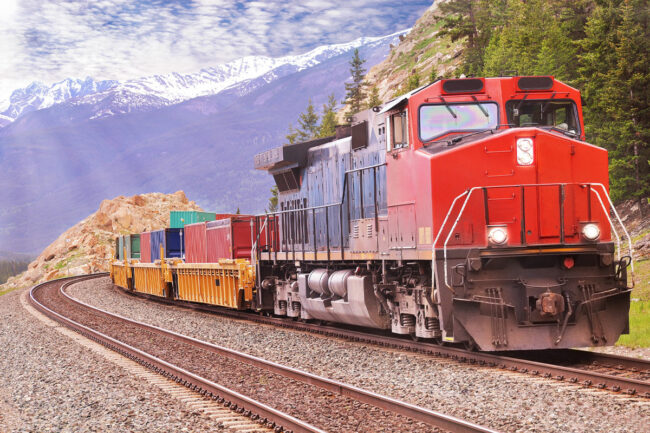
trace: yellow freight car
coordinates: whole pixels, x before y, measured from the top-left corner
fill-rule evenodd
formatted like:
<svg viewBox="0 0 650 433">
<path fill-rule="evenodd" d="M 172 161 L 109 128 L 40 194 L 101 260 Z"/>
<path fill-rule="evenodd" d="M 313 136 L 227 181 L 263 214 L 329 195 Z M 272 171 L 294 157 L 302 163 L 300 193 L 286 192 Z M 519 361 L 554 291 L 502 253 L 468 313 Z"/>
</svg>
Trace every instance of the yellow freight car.
<svg viewBox="0 0 650 433">
<path fill-rule="evenodd" d="M 178 299 L 193 302 L 204 303 L 238 309 L 248 308 L 253 298 L 253 289 L 255 281 L 254 271 L 248 260 L 242 259 L 221 259 L 218 263 L 210 264 L 177 264 L 171 267 L 177 278 Z"/>
</svg>

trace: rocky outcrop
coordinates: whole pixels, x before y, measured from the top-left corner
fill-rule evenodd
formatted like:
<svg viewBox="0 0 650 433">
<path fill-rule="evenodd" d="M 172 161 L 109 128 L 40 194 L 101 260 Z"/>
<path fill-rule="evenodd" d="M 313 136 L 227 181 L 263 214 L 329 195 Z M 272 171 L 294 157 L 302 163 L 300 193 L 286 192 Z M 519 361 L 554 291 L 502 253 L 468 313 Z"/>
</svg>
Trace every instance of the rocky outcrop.
<svg viewBox="0 0 650 433">
<path fill-rule="evenodd" d="M 633 241 L 634 255 L 636 260 L 643 260 L 650 259 L 650 207 L 649 198 L 644 198 L 640 200 L 629 200 L 622 203 L 617 206 L 617 210 Z"/>
<path fill-rule="evenodd" d="M 202 210 L 195 202 L 189 201 L 182 190 L 172 194 L 152 193 L 128 197 L 120 196 L 113 199 L 102 201 L 97 211 L 63 233 L 32 262 L 24 273 L 10 278 L 2 288 L 10 288 L 33 285 L 45 281 L 66 276 L 77 275 L 108 270 L 113 251 L 114 240 L 115 236 L 163 228 L 169 226 L 169 211 L 174 210 Z"/>
</svg>

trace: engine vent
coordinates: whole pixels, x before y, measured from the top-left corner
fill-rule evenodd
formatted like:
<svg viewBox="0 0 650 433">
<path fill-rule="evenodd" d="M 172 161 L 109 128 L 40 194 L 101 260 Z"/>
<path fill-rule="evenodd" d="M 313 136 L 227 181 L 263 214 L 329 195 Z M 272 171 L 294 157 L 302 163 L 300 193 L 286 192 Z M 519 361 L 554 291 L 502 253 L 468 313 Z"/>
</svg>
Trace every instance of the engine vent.
<svg viewBox="0 0 650 433">
<path fill-rule="evenodd" d="M 518 86 L 520 90 L 530 91 L 539 90 L 550 90 L 553 86 L 553 78 L 548 76 L 538 76 L 534 77 L 523 77 L 519 78 L 518 82 Z"/>
<path fill-rule="evenodd" d="M 469 78 L 465 79 L 452 79 L 443 81 L 442 87 L 445 93 L 471 93 L 478 92 L 482 91 L 484 87 L 484 83 L 482 79 L 474 78 Z"/>
</svg>

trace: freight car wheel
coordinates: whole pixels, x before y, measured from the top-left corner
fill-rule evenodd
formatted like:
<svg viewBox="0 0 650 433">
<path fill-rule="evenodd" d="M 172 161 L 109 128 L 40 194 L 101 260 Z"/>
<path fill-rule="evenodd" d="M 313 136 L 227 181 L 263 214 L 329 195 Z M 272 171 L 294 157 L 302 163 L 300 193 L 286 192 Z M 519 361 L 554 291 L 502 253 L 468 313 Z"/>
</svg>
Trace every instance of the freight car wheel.
<svg viewBox="0 0 650 433">
<path fill-rule="evenodd" d="M 414 342 L 418 342 L 422 341 L 422 338 L 417 336 L 415 333 L 410 333 L 412 334 L 409 334 L 411 338 Z"/>
</svg>

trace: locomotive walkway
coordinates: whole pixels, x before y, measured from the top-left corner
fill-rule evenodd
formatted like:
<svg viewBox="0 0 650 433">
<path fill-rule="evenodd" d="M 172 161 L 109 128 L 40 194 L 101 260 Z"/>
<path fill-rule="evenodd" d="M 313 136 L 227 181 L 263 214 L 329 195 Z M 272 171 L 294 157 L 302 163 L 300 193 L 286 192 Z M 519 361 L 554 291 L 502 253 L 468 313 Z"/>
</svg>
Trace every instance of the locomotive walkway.
<svg viewBox="0 0 650 433">
<path fill-rule="evenodd" d="M 47 315 L 98 342 L 187 387 L 277 431 L 311 432 L 332 431 L 357 431 L 361 428 L 368 431 L 431 431 L 433 427 L 458 432 L 492 432 L 492 430 L 443 414 L 348 385 L 159 328 L 138 322 L 100 310 L 73 299 L 65 293 L 65 288 L 72 284 L 98 276 L 84 276 L 65 281 L 57 280 L 34 287 L 29 297 L 33 304 Z"/>
</svg>

